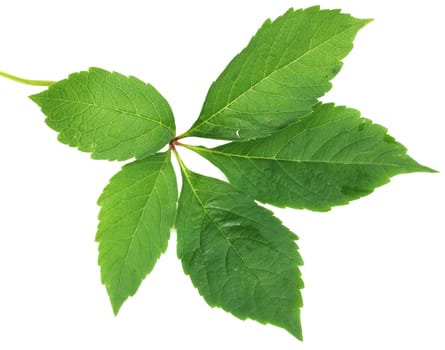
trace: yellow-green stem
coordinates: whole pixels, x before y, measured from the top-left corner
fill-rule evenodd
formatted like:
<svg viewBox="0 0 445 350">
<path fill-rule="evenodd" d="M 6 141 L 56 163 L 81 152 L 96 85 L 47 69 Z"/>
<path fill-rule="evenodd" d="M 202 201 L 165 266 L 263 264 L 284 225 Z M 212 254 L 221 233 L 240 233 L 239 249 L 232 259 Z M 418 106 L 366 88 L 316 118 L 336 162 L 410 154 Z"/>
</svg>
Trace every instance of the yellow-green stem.
<svg viewBox="0 0 445 350">
<path fill-rule="evenodd" d="M 0 76 L 11 80 L 17 82 L 28 85 L 37 86 L 49 86 L 55 83 L 54 81 L 42 80 L 34 80 L 26 79 L 12 75 L 8 73 L 0 71 Z"/>
</svg>

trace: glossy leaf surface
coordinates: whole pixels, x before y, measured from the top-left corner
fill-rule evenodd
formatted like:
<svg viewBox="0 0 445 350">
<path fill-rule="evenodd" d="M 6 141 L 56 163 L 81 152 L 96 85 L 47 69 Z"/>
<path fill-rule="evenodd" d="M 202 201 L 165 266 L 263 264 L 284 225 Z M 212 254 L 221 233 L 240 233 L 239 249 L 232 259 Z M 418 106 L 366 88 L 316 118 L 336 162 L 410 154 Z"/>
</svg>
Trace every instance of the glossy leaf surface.
<svg viewBox="0 0 445 350">
<path fill-rule="evenodd" d="M 175 124 L 172 111 L 166 100 L 150 85 L 145 83 L 134 77 L 127 77 L 115 72 L 111 73 L 100 68 L 91 68 L 90 70 L 72 74 L 69 78 L 58 82 L 50 86 L 47 90 L 32 96 L 31 99 L 38 104 L 47 117 L 46 122 L 51 128 L 59 132 L 58 141 L 83 151 L 90 152 L 92 157 L 97 159 L 120 160 L 126 160 L 134 157 L 140 158 L 157 151 L 167 144 L 175 134 Z"/>
<path fill-rule="evenodd" d="M 314 107 L 314 112 L 298 123 L 268 137 L 247 142 L 235 142 L 211 149 L 200 147 L 191 147 L 222 170 L 232 184 L 241 189 L 257 200 L 282 207 L 304 208 L 321 211 L 329 210 L 332 206 L 345 204 L 370 193 L 377 187 L 387 183 L 391 177 L 398 174 L 432 170 L 419 164 L 407 155 L 406 148 L 389 136 L 385 128 L 360 117 L 360 113 L 356 110 L 343 107 L 336 107 L 331 103 Z"/>
<path fill-rule="evenodd" d="M 112 178 L 97 202 L 102 207 L 99 216 L 100 221 L 96 239 L 99 243 L 99 259 L 102 281 L 106 286 L 115 314 L 128 297 L 134 295 L 145 276 L 152 270 L 157 260 L 166 249 L 176 213 L 177 191 L 176 178 L 170 160 L 170 152 L 153 155 L 126 165 Z"/>
<path fill-rule="evenodd" d="M 244 50 L 232 60 L 223 72 L 211 86 L 198 119 L 192 127 L 185 135 L 239 141 L 266 136 L 296 121 L 310 112 L 319 97 L 325 94 L 331 87 L 330 81 L 339 71 L 342 65 L 342 60 L 352 49 L 354 39 L 358 31 L 369 22 L 342 13 L 338 10 L 320 10 L 318 6 L 302 10 L 290 10 L 274 21 L 266 21 Z"/>
<path fill-rule="evenodd" d="M 182 262 L 184 270 L 191 278 L 193 283 L 210 306 L 218 306 L 242 319 L 248 318 L 264 323 L 270 323 L 286 329 L 297 338 L 302 339 L 299 308 L 303 305 L 300 290 L 303 286 L 298 267 L 302 262 L 295 243 L 296 237 L 269 211 L 259 206 L 242 192 L 224 182 L 193 173 L 183 167 L 183 186 L 179 202 L 177 222 L 178 244 L 178 255 Z"/>
</svg>

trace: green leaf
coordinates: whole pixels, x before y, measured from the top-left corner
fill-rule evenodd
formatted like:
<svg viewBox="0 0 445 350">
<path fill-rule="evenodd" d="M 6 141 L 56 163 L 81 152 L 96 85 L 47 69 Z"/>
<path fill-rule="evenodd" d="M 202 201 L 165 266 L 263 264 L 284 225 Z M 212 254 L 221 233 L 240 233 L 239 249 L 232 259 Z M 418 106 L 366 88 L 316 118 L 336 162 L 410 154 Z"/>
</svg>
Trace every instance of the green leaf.
<svg viewBox="0 0 445 350">
<path fill-rule="evenodd" d="M 46 123 L 53 129 L 59 132 L 58 140 L 63 143 L 86 152 L 91 152 L 93 159 L 126 160 L 134 157 L 142 158 L 159 150 L 171 140 L 175 134 L 175 124 L 172 112 L 166 100 L 152 86 L 141 81 L 134 77 L 127 77 L 115 72 L 111 73 L 98 68 L 90 68 L 89 72 L 84 71 L 70 75 L 68 79 L 53 84 L 46 91 L 29 97 L 42 108 L 43 113 L 47 116 Z"/>
<path fill-rule="evenodd" d="M 166 249 L 170 234 L 170 229 L 174 223 L 178 194 L 175 174 L 170 161 L 170 152 L 152 155 L 124 166 L 121 171 L 114 176 L 98 200 L 98 204 L 102 207 L 99 216 L 100 222 L 96 239 L 99 244 L 99 264 L 101 268 L 102 283 L 106 286 L 115 314 L 117 314 L 124 301 L 130 296 L 134 295 L 145 276 L 152 270 L 157 260 Z"/>
<path fill-rule="evenodd" d="M 398 174 L 416 172 L 431 172 L 432 170 L 417 163 L 406 154 L 407 149 L 386 133 L 386 129 L 360 117 L 360 113 L 356 110 L 343 107 L 335 107 L 331 103 L 314 107 L 314 112 L 299 122 L 266 138 L 240 143 L 231 143 L 212 149 L 200 147 L 190 147 L 206 158 L 222 170 L 232 184 L 241 189 L 257 200 L 279 206 L 325 211 L 336 205 L 341 205 L 371 193 L 375 188 L 388 182 L 390 177 Z"/>
<path fill-rule="evenodd" d="M 320 10 L 318 6 L 302 10 L 290 10 L 274 21 L 267 20 L 244 50 L 234 58 L 210 88 L 198 120 L 184 136 L 194 136 L 239 141 L 266 136 L 296 121 L 310 112 L 319 97 L 325 94 L 331 87 L 330 81 L 339 71 L 342 66 L 341 60 L 349 53 L 353 46 L 353 41 L 358 31 L 371 21 L 358 19 L 347 14 L 343 14 L 338 10 Z"/>
<path fill-rule="evenodd" d="M 259 206 L 242 192 L 227 183 L 190 172 L 183 167 L 183 185 L 178 207 L 178 214 L 176 223 L 178 239 L 178 255 L 182 262 L 185 273 L 189 275 L 194 285 L 210 306 L 219 306 L 242 320 L 248 318 L 264 323 L 270 323 L 285 329 L 299 339 L 302 339 L 299 311 L 302 301 L 300 290 L 303 286 L 298 267 L 303 264 L 295 243 L 296 237 L 269 211 Z"/>
<path fill-rule="evenodd" d="M 387 183 L 391 177 L 402 173 L 435 171 L 421 165 L 408 156 L 406 148 L 388 135 L 386 129 L 360 117 L 359 111 L 317 102 L 331 87 L 330 82 L 341 69 L 343 58 L 351 51 L 356 34 L 371 20 L 357 19 L 338 10 L 322 10 L 317 6 L 306 9 L 290 10 L 274 21 L 267 20 L 243 51 L 233 59 L 210 88 L 198 119 L 186 133 L 175 137 L 175 122 L 170 106 L 155 88 L 135 78 L 97 68 L 73 74 L 60 82 L 26 79 L 0 71 L 0 76 L 24 84 L 50 87 L 45 91 L 30 97 L 47 116 L 46 123 L 57 132 L 61 142 L 92 154 L 92 158 L 114 160 L 138 159 L 124 167 L 110 181 L 97 202 L 101 206 L 97 236 L 102 283 L 106 286 L 115 315 L 129 297 L 134 295 L 145 277 L 151 272 L 160 256 L 167 248 L 171 229 L 177 220 L 177 251 L 185 272 L 210 306 L 219 307 L 241 319 L 250 319 L 279 326 L 302 341 L 300 314 L 303 283 L 299 268 L 303 263 L 296 244 L 297 236 L 291 232 L 268 210 L 257 204 L 255 200 L 275 205 L 323 211 L 369 194 L 377 187 Z M 183 164 L 176 150 L 176 146 L 185 146 L 202 155 L 222 170 L 231 184 L 191 172 Z M 182 144 L 179 139 L 194 136 L 235 141 L 212 149 Z M 175 174 L 170 160 L 171 150 L 177 156 L 183 177 L 181 194 L 179 200 Z M 169 152 L 156 153 L 168 143 Z"/>
</svg>

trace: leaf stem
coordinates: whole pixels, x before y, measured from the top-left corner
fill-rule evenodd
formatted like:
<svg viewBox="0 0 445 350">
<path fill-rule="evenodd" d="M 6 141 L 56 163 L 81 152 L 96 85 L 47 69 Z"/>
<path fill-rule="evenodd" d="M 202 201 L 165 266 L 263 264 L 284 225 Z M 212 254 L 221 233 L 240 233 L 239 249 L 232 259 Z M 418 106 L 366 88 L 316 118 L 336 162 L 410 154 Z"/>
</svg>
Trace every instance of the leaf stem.
<svg viewBox="0 0 445 350">
<path fill-rule="evenodd" d="M 183 133 L 176 137 L 177 140 L 189 137 L 189 132 L 191 129 Z"/>
<path fill-rule="evenodd" d="M 182 176 L 190 185 L 193 189 L 192 181 L 191 183 L 190 177 L 190 173 L 189 175 L 190 170 L 186 167 L 181 158 L 179 154 L 176 149 L 171 147 L 172 152 L 173 152 L 178 163 L 180 167 Z M 175 144 L 178 145 L 185 146 L 185 145 L 177 143 Z"/>
<path fill-rule="evenodd" d="M 21 78 L 2 71 L 0 71 L 0 76 L 1 76 L 10 80 L 24 84 L 28 85 L 37 86 L 49 86 L 55 83 L 55 81 L 41 80 L 33 80 Z"/>
<path fill-rule="evenodd" d="M 187 144 L 181 143 L 177 143 L 177 145 L 179 145 L 185 148 L 192 150 L 197 149 L 202 147 L 199 146 L 195 146 Z"/>
<path fill-rule="evenodd" d="M 187 169 L 175 147 L 172 147 L 170 148 L 175 156 L 176 160 L 177 160 L 182 172 L 185 172 Z"/>
</svg>

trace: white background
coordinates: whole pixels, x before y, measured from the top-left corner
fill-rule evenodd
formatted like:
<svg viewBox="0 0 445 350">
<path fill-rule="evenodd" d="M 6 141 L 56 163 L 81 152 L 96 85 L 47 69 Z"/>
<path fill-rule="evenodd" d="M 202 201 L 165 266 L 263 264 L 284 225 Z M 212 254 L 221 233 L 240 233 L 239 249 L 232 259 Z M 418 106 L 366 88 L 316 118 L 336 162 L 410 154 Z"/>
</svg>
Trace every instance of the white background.
<svg viewBox="0 0 445 350">
<path fill-rule="evenodd" d="M 305 341 L 301 343 L 281 329 L 235 318 L 219 309 L 209 308 L 183 273 L 175 251 L 176 236 L 173 232 L 169 248 L 133 298 L 127 301 L 116 319 L 113 315 L 105 290 L 100 281 L 95 237 L 98 209 L 95 202 L 108 180 L 120 167 L 119 163 L 91 160 L 88 155 L 58 143 L 54 132 L 43 123 L 44 117 L 27 96 L 43 89 L 18 84 L 1 79 L 0 88 L 0 349 L 239 349 L 372 350 L 416 349 L 445 350 L 445 232 L 444 215 L 445 179 L 443 174 L 416 174 L 399 176 L 367 197 L 326 213 L 273 209 L 286 225 L 300 236 L 299 246 L 305 261 L 303 276 L 306 284 L 302 314 Z M 2 1 L 0 6 L 1 70 L 33 79 L 59 80 L 74 72 L 96 66 L 135 76 L 153 84 L 170 102 L 176 116 L 178 133 L 184 132 L 197 117 L 208 87 L 234 55 L 241 50 L 266 18 L 279 16 L 290 7 L 306 7 L 319 3 L 324 8 L 339 8 L 358 17 L 376 19 L 358 34 L 354 50 L 345 60 L 345 67 L 334 80 L 334 88 L 322 100 L 360 109 L 364 116 L 389 128 L 390 133 L 409 148 L 411 157 L 444 173 L 444 40 L 443 1 L 257 1 L 49 1 L 40 1 Z M 185 162 L 193 169 L 209 174 L 219 174 L 210 165 L 180 149 Z"/>
</svg>

